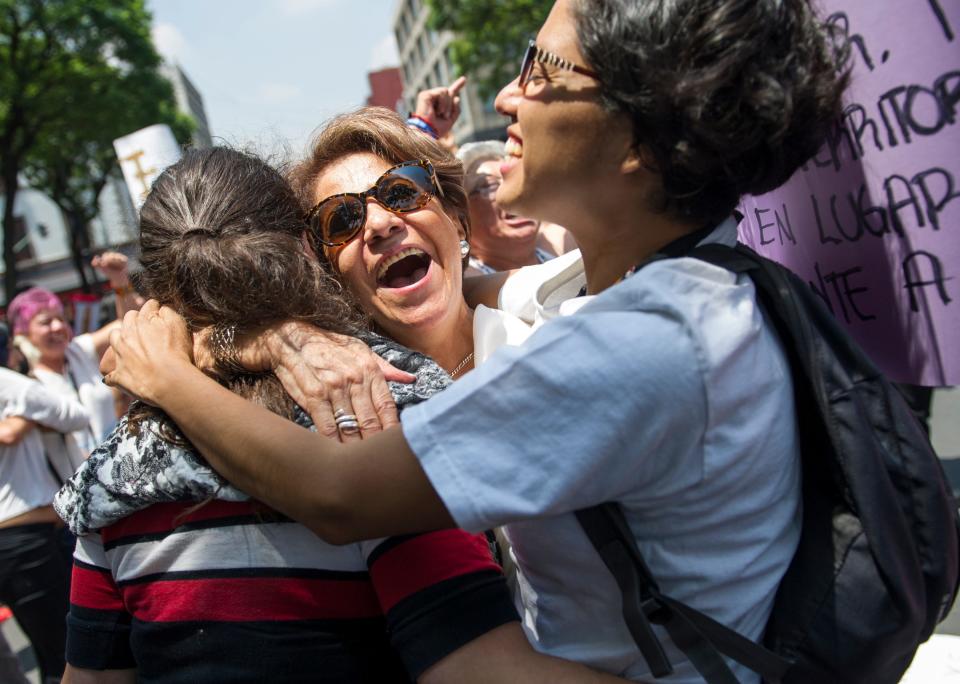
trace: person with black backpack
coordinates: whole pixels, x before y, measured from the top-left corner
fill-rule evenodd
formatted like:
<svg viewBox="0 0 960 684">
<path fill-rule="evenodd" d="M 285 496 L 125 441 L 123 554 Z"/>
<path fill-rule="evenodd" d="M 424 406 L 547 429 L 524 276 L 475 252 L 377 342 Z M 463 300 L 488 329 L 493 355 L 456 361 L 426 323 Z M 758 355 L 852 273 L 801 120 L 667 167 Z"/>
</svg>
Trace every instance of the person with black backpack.
<svg viewBox="0 0 960 684">
<path fill-rule="evenodd" d="M 882 377 L 783 271 L 736 246 L 736 220 L 731 216 L 742 195 L 763 193 L 781 184 L 816 151 L 839 112 L 846 73 L 808 0 L 683 0 L 639 3 L 628 0 L 558 0 L 513 81 L 498 95 L 497 108 L 512 119 L 497 201 L 512 212 L 562 224 L 575 236 L 583 257 L 532 290 L 533 319 L 546 322 L 520 347 L 501 349 L 450 389 L 406 413 L 400 429 L 381 394 L 338 377 L 320 394 L 304 393 L 299 345 L 260 344 L 259 362 L 273 365 L 310 410 L 356 414 L 364 437 L 333 445 L 283 424 L 219 388 L 193 366 L 191 338 L 174 312 L 149 302 L 113 340 L 117 366 L 106 379 L 165 410 L 216 469 L 239 487 L 335 542 L 457 525 L 474 531 L 504 524 L 518 567 L 519 602 L 527 635 L 538 649 L 638 681 L 663 677 L 672 682 L 894 682 L 955 597 L 957 577 L 956 508 L 928 446 Z"/>
</svg>

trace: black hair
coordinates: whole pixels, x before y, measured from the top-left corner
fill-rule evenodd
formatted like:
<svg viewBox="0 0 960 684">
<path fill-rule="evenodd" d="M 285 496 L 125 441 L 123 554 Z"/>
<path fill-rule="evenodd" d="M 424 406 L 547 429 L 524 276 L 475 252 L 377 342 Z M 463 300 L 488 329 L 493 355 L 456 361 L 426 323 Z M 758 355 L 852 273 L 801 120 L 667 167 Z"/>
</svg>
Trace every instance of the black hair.
<svg viewBox="0 0 960 684">
<path fill-rule="evenodd" d="M 579 44 L 587 61 L 599 74 L 604 106 L 626 114 L 631 120 L 635 144 L 649 166 L 660 175 L 663 186 L 662 208 L 679 218 L 697 224 L 715 222 L 730 214 L 743 194 L 760 194 L 781 185 L 817 150 L 841 112 L 841 96 L 847 82 L 844 54 L 838 50 L 807 0 L 577 0 L 574 13 Z"/>
</svg>

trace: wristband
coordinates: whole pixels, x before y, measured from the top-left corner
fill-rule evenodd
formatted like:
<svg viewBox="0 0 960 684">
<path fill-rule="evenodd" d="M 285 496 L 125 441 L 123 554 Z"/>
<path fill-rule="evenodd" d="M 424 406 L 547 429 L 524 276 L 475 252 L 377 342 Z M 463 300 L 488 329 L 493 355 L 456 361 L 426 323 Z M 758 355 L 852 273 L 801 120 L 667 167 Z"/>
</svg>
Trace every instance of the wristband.
<svg viewBox="0 0 960 684">
<path fill-rule="evenodd" d="M 218 325 L 213 330 L 208 339 L 208 347 L 215 362 L 222 370 L 232 373 L 245 373 L 246 369 L 242 365 L 240 361 L 240 352 L 235 343 L 237 330 L 237 325 Z"/>
<path fill-rule="evenodd" d="M 124 297 L 128 295 L 133 293 L 133 287 L 128 285 L 129 286 L 111 286 L 111 290 L 119 297 Z"/>
<path fill-rule="evenodd" d="M 435 139 L 439 138 L 438 130 L 425 118 L 414 113 L 410 113 L 407 120 L 407 124 L 416 128 Z"/>
</svg>

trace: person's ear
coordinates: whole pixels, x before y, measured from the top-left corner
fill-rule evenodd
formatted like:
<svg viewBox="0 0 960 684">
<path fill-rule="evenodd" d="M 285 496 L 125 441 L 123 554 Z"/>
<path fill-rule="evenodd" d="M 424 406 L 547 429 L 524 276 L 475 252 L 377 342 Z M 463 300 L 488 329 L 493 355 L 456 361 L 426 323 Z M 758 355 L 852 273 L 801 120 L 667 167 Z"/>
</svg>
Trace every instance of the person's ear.
<svg viewBox="0 0 960 684">
<path fill-rule="evenodd" d="M 305 252 L 314 259 L 318 259 L 318 256 L 306 231 L 304 231 L 300 237 L 301 244 Z"/>
<path fill-rule="evenodd" d="M 447 215 L 456 228 L 458 240 L 468 240 L 466 225 L 468 225 L 469 220 L 469 216 L 458 212 L 457 216 L 452 216 L 448 213 Z"/>
<path fill-rule="evenodd" d="M 648 148 L 639 144 L 632 144 L 628 150 L 621 163 L 621 173 L 626 175 L 644 171 L 655 170 L 655 165 L 653 156 Z"/>
</svg>

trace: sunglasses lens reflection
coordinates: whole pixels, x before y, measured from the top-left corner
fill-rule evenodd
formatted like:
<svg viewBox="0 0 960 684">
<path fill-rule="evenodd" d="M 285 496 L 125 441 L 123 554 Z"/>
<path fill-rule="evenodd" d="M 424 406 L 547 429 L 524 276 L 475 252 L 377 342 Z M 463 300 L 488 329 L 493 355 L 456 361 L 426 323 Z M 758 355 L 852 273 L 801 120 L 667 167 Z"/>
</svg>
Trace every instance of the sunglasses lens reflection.
<svg viewBox="0 0 960 684">
<path fill-rule="evenodd" d="M 428 202 L 432 192 L 432 182 L 428 171 L 420 166 L 409 166 L 394 170 L 380 179 L 377 188 L 376 198 L 383 205 L 392 211 L 403 212 L 411 211 L 420 208 Z"/>
<path fill-rule="evenodd" d="M 312 213 L 311 226 L 315 234 L 325 245 L 334 246 L 344 244 L 356 236 L 363 227 L 366 217 L 366 200 L 372 195 L 380 205 L 394 213 L 412 212 L 425 206 L 435 194 L 432 168 L 424 163 L 416 162 L 399 166 L 389 170 L 380 177 L 374 187 L 364 193 L 343 195 L 331 197 L 318 204 Z"/>
<path fill-rule="evenodd" d="M 362 227 L 365 216 L 365 208 L 362 202 L 356 197 L 342 197 L 331 199 L 320 208 L 315 218 L 319 228 L 319 232 L 326 243 L 340 243 L 348 240 Z"/>
</svg>

